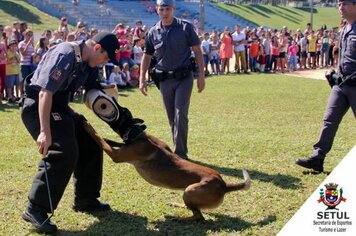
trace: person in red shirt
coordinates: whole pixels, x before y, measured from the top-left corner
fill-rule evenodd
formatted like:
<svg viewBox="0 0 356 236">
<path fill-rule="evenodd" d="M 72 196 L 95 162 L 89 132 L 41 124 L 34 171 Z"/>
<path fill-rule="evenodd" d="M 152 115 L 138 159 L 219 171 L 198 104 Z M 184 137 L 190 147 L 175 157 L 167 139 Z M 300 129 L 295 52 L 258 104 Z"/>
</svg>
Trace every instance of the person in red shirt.
<svg viewBox="0 0 356 236">
<path fill-rule="evenodd" d="M 259 53 L 259 43 L 257 38 L 255 37 L 254 36 L 252 43 L 249 48 L 249 50 L 250 66 L 251 72 L 256 72 L 256 64 Z"/>
</svg>

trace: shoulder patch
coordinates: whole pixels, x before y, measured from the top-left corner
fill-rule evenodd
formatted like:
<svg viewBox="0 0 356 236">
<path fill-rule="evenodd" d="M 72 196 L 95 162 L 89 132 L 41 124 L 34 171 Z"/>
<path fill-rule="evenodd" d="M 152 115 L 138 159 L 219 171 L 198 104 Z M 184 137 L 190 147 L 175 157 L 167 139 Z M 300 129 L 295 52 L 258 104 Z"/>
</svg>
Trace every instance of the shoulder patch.
<svg viewBox="0 0 356 236">
<path fill-rule="evenodd" d="M 51 73 L 50 78 L 52 78 L 57 81 L 60 81 L 61 79 L 62 71 L 59 69 L 57 68 Z"/>
</svg>

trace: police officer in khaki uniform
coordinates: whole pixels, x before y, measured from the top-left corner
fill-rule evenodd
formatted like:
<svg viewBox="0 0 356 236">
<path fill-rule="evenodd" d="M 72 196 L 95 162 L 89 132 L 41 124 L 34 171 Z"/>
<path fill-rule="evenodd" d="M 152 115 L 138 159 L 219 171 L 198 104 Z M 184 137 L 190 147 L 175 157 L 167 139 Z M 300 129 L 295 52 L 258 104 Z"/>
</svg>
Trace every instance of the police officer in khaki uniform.
<svg viewBox="0 0 356 236">
<path fill-rule="evenodd" d="M 199 69 L 199 77 L 197 81 L 198 92 L 203 91 L 205 86 L 204 67 L 203 58 L 200 44 L 200 40 L 196 33 L 192 24 L 184 20 L 180 19 L 174 17 L 175 5 L 175 0 L 157 0 L 156 10 L 160 18 L 159 22 L 149 30 L 147 37 L 145 39 L 145 48 L 141 66 L 140 85 L 140 89 L 143 94 L 147 95 L 146 73 L 148 71 L 151 59 L 154 54 L 157 60 L 157 63 L 153 72 L 155 77 L 159 80 L 159 85 L 161 93 L 171 129 L 174 145 L 174 152 L 179 156 L 183 158 L 188 158 L 187 137 L 188 139 L 188 113 L 193 84 L 192 64 L 190 59 L 193 50 Z"/>
<path fill-rule="evenodd" d="M 340 49 L 338 70 L 336 73 L 332 73 L 327 77 L 332 88 L 324 118 L 323 126 L 321 130 L 321 134 L 318 142 L 314 146 L 313 154 L 309 158 L 296 160 L 296 164 L 306 168 L 308 168 L 318 172 L 323 172 L 323 165 L 326 154 L 330 151 L 339 125 L 342 119 L 350 107 L 351 107 L 356 118 L 356 0 L 338 0 L 338 6 L 341 17 L 346 20 L 347 24 L 342 29 L 340 37 Z"/>
<path fill-rule="evenodd" d="M 115 51 L 119 49 L 118 41 L 114 34 L 103 32 L 97 35 L 91 40 L 72 43 L 62 43 L 50 48 L 41 61 L 32 77 L 26 78 L 25 96 L 22 102 L 21 113 L 22 120 L 29 133 L 37 143 L 38 150 L 42 157 L 28 197 L 29 203 L 22 216 L 24 220 L 29 222 L 39 231 L 45 233 L 53 233 L 58 229 L 49 219 L 47 214 L 53 211 L 57 206 L 60 200 L 72 174 L 74 178 L 75 196 L 73 210 L 81 211 L 110 210 L 110 205 L 99 202 L 100 192 L 102 181 L 102 161 L 103 153 L 101 149 L 83 128 L 83 116 L 76 113 L 68 106 L 70 94 L 82 86 L 87 90 L 100 89 L 98 69 L 98 64 L 105 64 L 109 59 L 118 65 L 115 56 Z"/>
</svg>

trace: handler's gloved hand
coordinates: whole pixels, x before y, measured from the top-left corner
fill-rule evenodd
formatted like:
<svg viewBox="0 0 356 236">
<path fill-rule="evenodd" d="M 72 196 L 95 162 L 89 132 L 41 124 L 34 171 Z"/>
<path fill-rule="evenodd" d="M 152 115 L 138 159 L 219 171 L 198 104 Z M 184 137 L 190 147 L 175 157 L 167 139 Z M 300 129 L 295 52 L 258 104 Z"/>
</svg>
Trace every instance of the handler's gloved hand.
<svg viewBox="0 0 356 236">
<path fill-rule="evenodd" d="M 139 119 L 134 119 L 131 113 L 128 109 L 123 107 L 118 104 L 115 98 L 105 93 L 105 91 L 92 89 L 93 90 L 88 91 L 85 97 L 86 101 L 85 103 L 88 108 L 92 109 L 97 116 L 104 121 L 117 133 L 118 133 L 125 143 L 130 143 L 134 141 L 137 137 L 143 133 L 146 128 L 143 120 Z"/>
</svg>

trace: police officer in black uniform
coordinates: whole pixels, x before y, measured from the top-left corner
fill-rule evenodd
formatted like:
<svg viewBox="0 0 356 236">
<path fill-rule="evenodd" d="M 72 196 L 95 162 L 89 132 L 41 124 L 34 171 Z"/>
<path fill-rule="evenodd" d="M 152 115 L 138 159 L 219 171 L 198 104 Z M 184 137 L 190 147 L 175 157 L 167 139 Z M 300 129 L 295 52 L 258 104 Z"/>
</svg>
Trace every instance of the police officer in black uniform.
<svg viewBox="0 0 356 236">
<path fill-rule="evenodd" d="M 192 50 L 194 53 L 199 69 L 199 77 L 197 81 L 198 92 L 203 91 L 205 86 L 204 67 L 203 58 L 200 44 L 200 40 L 196 33 L 192 24 L 187 21 L 174 17 L 175 4 L 175 0 L 157 0 L 156 10 L 161 20 L 155 26 L 150 29 L 145 40 L 145 47 L 143 59 L 141 64 L 140 89 L 143 94 L 147 95 L 146 75 L 153 55 L 155 54 L 157 61 L 155 68 L 152 73 L 154 80 L 158 81 L 161 93 L 171 129 L 174 145 L 174 152 L 179 156 L 183 158 L 187 158 L 188 148 L 187 149 L 188 126 L 188 113 L 193 84 L 193 78 L 191 58 Z"/>
<path fill-rule="evenodd" d="M 338 71 L 335 73 L 333 72 L 326 77 L 332 87 L 332 89 L 324 118 L 324 121 L 319 140 L 313 147 L 314 148 L 312 156 L 306 159 L 300 159 L 296 160 L 296 164 L 313 170 L 317 172 L 323 172 L 323 166 L 325 157 L 332 147 L 333 141 L 339 125 L 343 117 L 351 106 L 351 108 L 356 118 L 356 0 L 339 0 L 338 5 L 340 14 L 347 23 L 342 29 L 340 37 L 340 47 Z"/>
<path fill-rule="evenodd" d="M 50 48 L 43 58 L 32 77 L 26 78 L 25 96 L 22 102 L 21 117 L 25 126 L 32 137 L 37 143 L 38 150 L 42 157 L 28 197 L 28 205 L 23 214 L 23 219 L 33 224 L 39 232 L 50 233 L 54 232 L 58 229 L 48 218 L 48 213 L 52 211 L 50 204 L 55 210 L 69 181 L 71 174 L 74 173 L 75 196 L 73 208 L 76 211 L 110 210 L 110 205 L 98 201 L 102 182 L 102 161 L 103 153 L 101 149 L 83 129 L 83 117 L 75 112 L 68 106 L 70 94 L 82 86 L 87 90 L 100 88 L 98 68 L 98 64 L 105 64 L 109 59 L 118 65 L 114 52 L 120 48 L 115 35 L 102 31 L 91 40 L 72 43 L 62 43 Z M 46 184 L 46 174 L 49 178 Z M 47 188 L 48 186 L 50 190 L 50 197 Z"/>
</svg>

